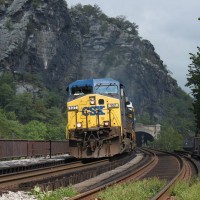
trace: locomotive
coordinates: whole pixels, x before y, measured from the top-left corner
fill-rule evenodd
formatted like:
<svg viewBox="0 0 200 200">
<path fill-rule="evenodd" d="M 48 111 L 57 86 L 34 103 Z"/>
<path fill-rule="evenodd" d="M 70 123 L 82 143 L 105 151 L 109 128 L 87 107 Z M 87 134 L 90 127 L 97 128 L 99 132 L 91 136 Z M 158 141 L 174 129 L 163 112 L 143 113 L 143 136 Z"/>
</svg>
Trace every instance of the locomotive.
<svg viewBox="0 0 200 200">
<path fill-rule="evenodd" d="M 69 143 L 70 155 L 71 155 L 77 158 L 89 158 L 112 157 L 112 156 L 133 150 L 135 145 L 134 116 L 134 108 L 131 103 L 125 95 L 124 90 L 124 86 L 118 81 L 108 78 L 104 78 L 100 79 L 96 79 L 78 80 L 70 84 L 67 88 L 68 97 L 67 104 L 67 119 L 66 136 Z"/>
</svg>

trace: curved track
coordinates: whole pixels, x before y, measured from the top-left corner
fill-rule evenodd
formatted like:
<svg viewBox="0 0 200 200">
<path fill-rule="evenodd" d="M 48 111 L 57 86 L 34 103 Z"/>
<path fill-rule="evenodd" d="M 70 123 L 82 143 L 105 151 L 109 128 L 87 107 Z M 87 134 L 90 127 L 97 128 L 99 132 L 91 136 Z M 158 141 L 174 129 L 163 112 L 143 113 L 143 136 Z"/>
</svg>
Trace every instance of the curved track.
<svg viewBox="0 0 200 200">
<path fill-rule="evenodd" d="M 69 199 L 71 200 L 84 199 L 93 199 L 97 196 L 98 192 L 103 190 L 107 187 L 117 183 L 122 183 L 124 182 L 137 180 L 156 176 L 158 178 L 167 180 L 167 185 L 152 199 L 166 199 L 167 197 L 168 192 L 171 186 L 179 179 L 190 179 L 192 175 L 197 173 L 192 163 L 189 163 L 189 161 L 181 158 L 179 156 L 165 152 L 158 151 L 154 150 L 144 149 L 140 151 L 142 151 L 146 154 L 150 154 L 149 159 L 146 163 L 141 166 L 139 166 L 139 162 L 137 165 L 140 167 L 134 169 L 126 171 L 125 171 L 119 175 L 119 173 L 117 178 L 113 180 L 113 178 L 109 181 L 107 180 L 97 187 L 85 192 L 82 189 L 82 193 L 75 197 Z"/>
<path fill-rule="evenodd" d="M 32 182 L 38 182 L 42 180 L 48 179 L 50 177 L 55 177 L 60 176 L 64 174 L 70 173 L 77 170 L 81 170 L 91 168 L 97 165 L 103 165 L 107 162 L 109 162 L 108 159 L 104 159 L 106 160 L 97 161 L 85 164 L 84 164 L 80 161 L 75 162 L 68 164 L 63 164 L 56 166 L 39 169 L 32 170 L 20 172 L 13 174 L 1 175 L 0 178 L 0 189 L 16 189 L 20 187 L 20 184 L 24 184 Z"/>
<path fill-rule="evenodd" d="M 132 157 L 136 156 L 133 154 L 131 155 L 115 157 L 111 159 L 106 158 L 99 160 L 95 160 L 79 161 L 66 164 L 62 164 L 57 166 L 49 167 L 26 171 L 11 174 L 1 175 L 0 178 L 0 191 L 11 190 L 23 190 L 32 188 L 35 185 L 39 185 L 42 189 L 46 189 L 47 186 L 49 190 L 50 189 L 55 189 L 61 186 L 67 186 L 71 184 L 75 184 L 77 183 L 96 176 L 102 173 L 113 169 L 129 161 Z"/>
</svg>

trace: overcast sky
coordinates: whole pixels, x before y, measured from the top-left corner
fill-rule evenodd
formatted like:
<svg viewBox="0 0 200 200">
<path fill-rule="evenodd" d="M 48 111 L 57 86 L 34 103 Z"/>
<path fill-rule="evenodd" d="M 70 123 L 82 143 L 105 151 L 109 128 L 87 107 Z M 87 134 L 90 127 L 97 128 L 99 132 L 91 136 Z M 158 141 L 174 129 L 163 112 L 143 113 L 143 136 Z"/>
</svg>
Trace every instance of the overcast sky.
<svg viewBox="0 0 200 200">
<path fill-rule="evenodd" d="M 147 39 L 154 45 L 156 53 L 160 55 L 161 60 L 166 64 L 169 70 L 173 73 L 172 75 L 177 81 L 180 87 L 189 93 L 189 89 L 184 86 L 187 82 L 186 75 L 188 72 L 188 66 L 191 62 L 189 53 L 197 53 L 197 46 L 200 46 L 200 22 L 198 19 L 200 16 L 200 0 L 166 0 L 168 1 L 160 0 L 66 0 L 69 7 L 77 4 L 77 3 L 94 5 L 97 4 L 106 15 L 110 17 L 115 17 L 121 15 L 125 16 L 130 21 L 136 23 L 139 27 L 139 34 L 143 39 Z"/>
</svg>

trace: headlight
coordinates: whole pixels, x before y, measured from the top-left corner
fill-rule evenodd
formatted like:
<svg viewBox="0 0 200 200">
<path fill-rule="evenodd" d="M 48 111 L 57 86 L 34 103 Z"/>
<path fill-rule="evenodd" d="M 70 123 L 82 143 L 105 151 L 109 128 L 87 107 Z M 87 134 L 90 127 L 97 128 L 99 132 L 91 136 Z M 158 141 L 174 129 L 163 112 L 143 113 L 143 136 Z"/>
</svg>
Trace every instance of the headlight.
<svg viewBox="0 0 200 200">
<path fill-rule="evenodd" d="M 82 127 L 82 123 L 80 122 L 77 123 L 77 128 L 81 128 Z"/>
<path fill-rule="evenodd" d="M 78 110 L 78 106 L 68 106 L 68 110 L 70 111 L 74 110 Z"/>
<path fill-rule="evenodd" d="M 110 103 L 109 105 L 108 103 L 108 108 L 118 108 L 119 106 L 119 104 L 117 103 Z"/>
<path fill-rule="evenodd" d="M 110 121 L 104 121 L 104 127 L 108 127 L 110 123 L 108 122 Z"/>
<path fill-rule="evenodd" d="M 92 96 L 88 98 L 90 99 L 90 105 L 95 105 L 95 98 L 96 97 Z"/>
</svg>

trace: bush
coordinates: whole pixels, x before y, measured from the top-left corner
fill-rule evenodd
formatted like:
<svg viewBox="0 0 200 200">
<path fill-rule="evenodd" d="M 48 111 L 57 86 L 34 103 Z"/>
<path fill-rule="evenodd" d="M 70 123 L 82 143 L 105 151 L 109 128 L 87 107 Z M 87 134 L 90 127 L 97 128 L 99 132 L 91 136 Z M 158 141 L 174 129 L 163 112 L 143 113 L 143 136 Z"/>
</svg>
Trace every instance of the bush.
<svg viewBox="0 0 200 200">
<path fill-rule="evenodd" d="M 161 180 L 160 180 L 157 178 L 153 178 L 149 179 L 145 179 L 141 181 L 137 181 L 135 182 L 118 185 L 110 187 L 105 190 L 105 192 L 101 192 L 99 195 L 100 199 L 107 200 L 114 200 L 135 199 L 139 200 L 150 199 L 158 192 L 159 192 L 166 182 L 167 181 Z"/>
<path fill-rule="evenodd" d="M 24 134 L 24 137 L 26 137 L 26 139 L 33 140 L 43 140 L 45 137 L 47 133 L 47 128 L 45 124 L 41 122 L 34 120 L 32 121 L 31 121 L 25 125 L 24 126 L 23 130 Z"/>
<path fill-rule="evenodd" d="M 22 137 L 23 131 L 23 125 L 19 123 L 20 122 L 16 120 L 16 117 L 14 113 L 13 112 L 9 113 L 5 113 L 1 108 L 0 110 L 0 138 L 3 139 L 20 139 Z"/>
<path fill-rule="evenodd" d="M 38 198 L 36 199 L 47 200 L 59 200 L 65 198 L 63 197 L 67 198 L 72 197 L 78 194 L 77 193 L 75 190 L 70 187 L 62 188 L 56 189 L 58 190 L 52 191 L 42 192 L 39 187 L 35 187 L 33 191 L 32 190 L 32 194 L 36 196 Z"/>
<path fill-rule="evenodd" d="M 157 140 L 154 141 L 150 143 L 150 146 L 171 152 L 172 151 L 177 150 L 181 150 L 182 148 L 183 138 L 182 140 L 182 135 L 179 133 L 174 129 L 171 126 L 167 125 L 163 125 L 162 127 L 162 131 L 160 135 L 159 134 Z"/>
<path fill-rule="evenodd" d="M 174 198 L 177 200 L 199 200 L 200 194 L 200 189 L 199 191 L 200 186 L 199 177 L 195 179 L 193 183 L 189 183 L 185 181 L 181 181 L 177 182 L 173 189 L 172 188 L 171 195 L 176 197 Z"/>
</svg>

